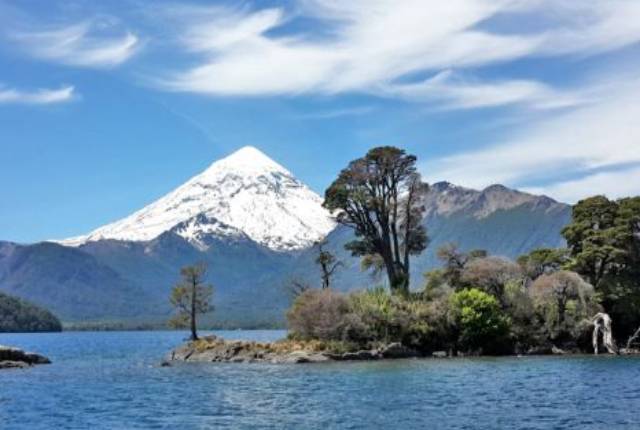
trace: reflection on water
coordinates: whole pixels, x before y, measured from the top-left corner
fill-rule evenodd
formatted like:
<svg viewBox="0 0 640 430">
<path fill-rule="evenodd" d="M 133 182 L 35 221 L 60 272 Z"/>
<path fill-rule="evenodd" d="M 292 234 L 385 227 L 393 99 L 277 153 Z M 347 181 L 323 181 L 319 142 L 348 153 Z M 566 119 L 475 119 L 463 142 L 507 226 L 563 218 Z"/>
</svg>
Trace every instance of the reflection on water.
<svg viewBox="0 0 640 430">
<path fill-rule="evenodd" d="M 584 429 L 621 428 L 636 429 L 640 420 L 640 359 L 633 357 L 500 358 L 441 360 L 408 360 L 356 363 L 333 363 L 308 365 L 222 364 L 190 364 L 166 368 L 157 366 L 163 355 L 182 340 L 184 332 L 81 332 L 77 333 L 0 335 L 0 343 L 37 351 L 51 357 L 53 365 L 0 372 L 0 428 L 9 429 L 268 428 L 324 429 L 339 428 L 435 428 L 452 429 L 521 428 L 536 429 L 559 428 Z M 283 337 L 283 331 L 232 331 L 218 333 L 227 338 L 268 341 Z"/>
</svg>

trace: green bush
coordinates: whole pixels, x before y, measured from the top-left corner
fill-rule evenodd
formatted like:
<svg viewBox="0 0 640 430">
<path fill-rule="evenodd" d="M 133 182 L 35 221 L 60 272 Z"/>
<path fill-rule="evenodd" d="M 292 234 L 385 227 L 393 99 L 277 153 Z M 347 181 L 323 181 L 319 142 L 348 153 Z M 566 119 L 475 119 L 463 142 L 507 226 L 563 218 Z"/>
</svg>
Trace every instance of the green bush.
<svg viewBox="0 0 640 430">
<path fill-rule="evenodd" d="M 518 280 L 508 282 L 505 286 L 504 295 L 504 311 L 510 317 L 511 325 L 511 336 L 515 345 L 515 351 L 520 352 L 526 352 L 532 348 L 538 346 L 545 341 L 544 336 L 541 336 L 534 309 L 534 304 L 529 293 L 528 289 L 522 281 Z"/>
<path fill-rule="evenodd" d="M 391 295 L 388 291 L 381 287 L 357 292 L 347 295 L 329 290 L 308 290 L 297 298 L 287 315 L 291 337 L 295 339 L 308 340 L 334 341 L 364 348 L 370 348 L 393 342 L 400 342 L 406 346 L 425 352 L 445 346 L 446 326 L 446 302 L 442 300 L 427 301 L 415 298 L 409 299 Z"/>
<path fill-rule="evenodd" d="M 382 288 L 373 288 L 375 289 L 352 293 L 349 297 L 350 309 L 356 315 L 358 315 L 363 324 L 364 331 L 360 333 L 362 340 L 386 342 L 398 340 L 398 332 L 401 328 L 400 324 L 401 320 L 397 305 L 398 299 L 390 295 L 387 291 Z"/>
<path fill-rule="evenodd" d="M 440 348 L 445 344 L 443 339 L 445 330 L 443 322 L 446 312 L 441 305 L 442 301 L 437 300 L 427 301 L 418 296 L 406 298 L 390 295 L 383 287 L 369 290 L 353 293 L 349 296 L 351 307 L 351 311 L 362 324 L 361 341 L 363 340 L 369 344 L 381 343 L 400 342 L 406 346 L 425 352 Z"/>
<path fill-rule="evenodd" d="M 510 319 L 502 313 L 500 305 L 496 298 L 478 289 L 473 288 L 459 291 L 452 295 L 449 303 L 450 319 L 453 329 L 457 349 L 467 352 L 491 354 L 506 352 L 509 345 Z"/>
</svg>

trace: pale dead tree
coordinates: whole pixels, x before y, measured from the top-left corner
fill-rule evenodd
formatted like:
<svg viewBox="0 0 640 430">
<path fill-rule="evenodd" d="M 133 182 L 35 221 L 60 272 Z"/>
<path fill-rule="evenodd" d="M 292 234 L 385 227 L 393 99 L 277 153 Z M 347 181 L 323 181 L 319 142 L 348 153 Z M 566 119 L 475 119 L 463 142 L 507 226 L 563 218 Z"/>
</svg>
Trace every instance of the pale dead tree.
<svg viewBox="0 0 640 430">
<path fill-rule="evenodd" d="M 629 336 L 629 338 L 626 345 L 626 349 L 628 352 L 631 348 L 633 344 L 640 336 L 640 328 L 638 328 L 630 338 Z"/>
<path fill-rule="evenodd" d="M 619 354 L 613 338 L 611 326 L 611 319 L 609 315 L 605 313 L 599 312 L 593 317 L 592 321 L 594 328 L 592 340 L 595 355 L 599 354 L 599 336 L 602 332 L 602 337 L 603 345 L 610 354 Z"/>
</svg>

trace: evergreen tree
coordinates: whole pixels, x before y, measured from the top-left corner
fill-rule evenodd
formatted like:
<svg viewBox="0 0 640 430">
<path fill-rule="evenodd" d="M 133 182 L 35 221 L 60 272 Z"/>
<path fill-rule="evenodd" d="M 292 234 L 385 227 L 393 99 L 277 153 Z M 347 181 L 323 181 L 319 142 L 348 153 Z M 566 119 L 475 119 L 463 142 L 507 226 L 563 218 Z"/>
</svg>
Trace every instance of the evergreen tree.
<svg viewBox="0 0 640 430">
<path fill-rule="evenodd" d="M 421 253 L 426 247 L 429 240 L 421 220 L 425 209 L 421 199 L 428 189 L 427 184 L 423 183 L 415 167 L 416 157 L 394 147 L 379 147 L 371 150 L 363 157 L 352 161 L 326 191 L 324 205 L 327 209 L 337 212 L 338 222 L 354 229 L 356 239 L 345 246 L 355 256 L 364 256 L 378 255 L 383 261 L 391 289 L 394 293 L 407 294 L 409 289 L 410 256 Z"/>
<path fill-rule="evenodd" d="M 206 274 L 206 266 L 203 262 L 192 266 L 186 266 L 181 269 L 182 280 L 172 289 L 170 300 L 171 304 L 176 308 L 177 314 L 170 322 L 171 325 L 177 327 L 184 327 L 188 325 L 190 329 L 190 340 L 198 340 L 197 329 L 197 315 L 207 313 L 213 310 L 213 306 L 210 303 L 213 292 L 213 286 L 204 283 L 204 279 Z"/>
</svg>

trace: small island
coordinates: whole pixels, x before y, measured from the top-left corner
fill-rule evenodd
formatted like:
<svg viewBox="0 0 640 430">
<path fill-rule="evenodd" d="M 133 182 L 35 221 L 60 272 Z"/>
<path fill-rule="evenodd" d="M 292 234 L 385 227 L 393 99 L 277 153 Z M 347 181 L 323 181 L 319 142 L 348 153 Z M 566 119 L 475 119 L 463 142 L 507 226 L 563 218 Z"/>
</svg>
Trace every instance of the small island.
<svg viewBox="0 0 640 430">
<path fill-rule="evenodd" d="M 415 168 L 416 158 L 395 147 L 380 147 L 351 162 L 325 192 L 324 206 L 334 213 L 339 223 L 354 230 L 354 239 L 344 246 L 352 255 L 361 258 L 361 267 L 372 274 L 374 285 L 384 276 L 388 285 L 347 292 L 332 289 L 332 278 L 342 264 L 321 242 L 316 244 L 320 287 L 313 288 L 309 283 L 293 281 L 289 288 L 295 298 L 287 314 L 288 338 L 277 342 L 267 343 L 223 340 L 214 336 L 200 339 L 197 334 L 197 315 L 211 311 L 212 286 L 204 283 L 205 267 L 200 264 L 182 269 L 183 280 L 174 288 L 171 301 L 178 311 L 173 324 L 190 327 L 190 341 L 171 352 L 165 362 L 178 361 L 297 363 L 336 360 L 368 360 L 385 358 L 592 353 L 628 354 L 638 353 L 640 296 L 637 290 L 640 263 L 637 242 L 640 232 L 640 197 L 612 201 L 601 195 L 580 201 L 573 207 L 572 222 L 561 231 L 568 247 L 535 249 L 514 261 L 482 250 L 462 250 L 453 242 L 437 249 L 441 267 L 425 273 L 422 290 L 410 289 L 411 257 L 419 254 L 430 244 L 428 233 L 422 221 L 425 209 L 421 201 L 428 189 Z M 627 340 L 619 347 L 612 331 L 615 326 L 618 342 Z"/>
<path fill-rule="evenodd" d="M 0 345 L 0 369 L 21 368 L 29 367 L 35 365 L 46 364 L 50 364 L 51 362 L 47 357 L 33 352 L 26 352 L 18 348 Z"/>
</svg>

